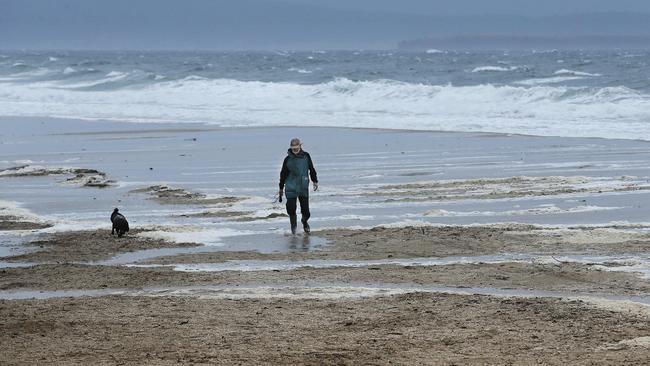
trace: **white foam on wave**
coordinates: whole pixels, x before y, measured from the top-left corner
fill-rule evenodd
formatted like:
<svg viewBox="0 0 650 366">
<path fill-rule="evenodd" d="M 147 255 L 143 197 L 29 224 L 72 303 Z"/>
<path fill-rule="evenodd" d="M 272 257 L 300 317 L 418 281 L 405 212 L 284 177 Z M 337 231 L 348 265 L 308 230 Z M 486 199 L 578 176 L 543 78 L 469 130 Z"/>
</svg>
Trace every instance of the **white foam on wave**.
<svg viewBox="0 0 650 366">
<path fill-rule="evenodd" d="M 306 70 L 306 69 L 291 67 L 293 68 L 290 68 L 286 71 L 296 72 L 302 74 L 310 74 L 314 71 Z"/>
<path fill-rule="evenodd" d="M 211 80 L 199 77 L 190 77 L 180 80 L 158 82 L 145 87 L 125 87 L 89 92 L 74 89 L 83 86 L 91 86 L 124 78 L 125 74 L 113 73 L 103 79 L 84 84 L 61 84 L 56 82 L 2 83 L 0 95 L 0 111 L 7 116 L 42 116 L 96 120 L 121 120 L 137 122 L 192 122 L 201 121 L 226 126 L 272 126 L 287 125 L 486 132 L 587 137 L 650 139 L 650 96 L 625 87 L 572 87 L 546 84 L 569 80 L 579 76 L 559 76 L 552 80 L 521 81 L 519 86 L 489 84 L 472 86 L 432 85 L 409 83 L 390 80 L 356 81 L 342 78 L 319 84 L 303 84 L 284 82 L 241 81 L 226 79 Z"/>
<path fill-rule="evenodd" d="M 519 67 L 517 66 L 480 66 L 482 67 L 478 67 L 474 68 L 471 72 L 473 73 L 488 72 L 501 72 L 514 71 L 519 69 Z"/>
<path fill-rule="evenodd" d="M 5 77 L 0 77 L 0 82 L 11 82 L 28 80 L 32 79 L 36 77 L 44 76 L 54 72 L 55 71 L 47 68 L 40 67 L 36 69 L 28 71 L 23 71 L 11 74 Z"/>
<path fill-rule="evenodd" d="M 581 76 L 577 76 L 560 76 L 541 78 L 536 78 L 523 80 L 515 82 L 515 84 L 530 86 L 533 86 L 549 84 L 556 84 L 565 82 L 570 81 L 580 80 L 585 78 Z"/>
<path fill-rule="evenodd" d="M 553 73 L 556 75 L 570 75 L 577 76 L 596 77 L 601 76 L 601 74 L 576 71 L 566 69 L 562 69 L 555 72 Z"/>
<path fill-rule="evenodd" d="M 53 73 L 52 70 L 43 68 L 30 72 L 15 74 L 10 77 L 0 78 L 0 83 L 5 82 L 10 84 L 5 88 L 16 92 L 0 94 L 0 107 L 6 103 L 12 103 L 23 98 L 27 105 L 35 106 L 40 103 L 44 103 L 42 112 L 48 109 L 45 105 L 54 103 L 56 98 L 61 98 L 62 105 L 60 109 L 74 109 L 75 89 L 91 87 L 122 80 L 129 77 L 130 73 L 119 72 L 113 71 L 106 74 L 104 78 L 86 81 L 72 82 L 68 80 L 40 81 L 32 82 L 19 88 L 14 82 L 32 78 L 36 76 L 41 76 Z M 19 108 L 15 108 L 11 113 L 3 113 L 4 116 L 49 116 L 54 117 L 54 115 L 48 113 L 23 113 L 19 111 Z M 98 70 L 91 68 L 84 69 L 80 71 L 71 67 L 67 67 L 61 72 L 60 70 L 55 72 L 70 75 L 78 73 L 93 73 Z M 96 107 L 102 104 L 112 105 L 110 93 L 109 95 L 104 95 L 94 101 L 90 101 L 90 98 L 84 99 L 84 103 L 96 103 Z M 78 113 L 75 115 L 61 115 L 65 118 L 94 119 L 92 116 L 83 116 L 84 113 Z M 38 98 L 43 98 L 39 103 Z"/>
<path fill-rule="evenodd" d="M 210 79 L 196 75 L 190 75 L 180 80 L 180 82 L 195 81 L 206 81 Z M 173 84 L 174 84 L 174 82 L 170 82 Z M 181 86 L 183 85 L 178 85 Z"/>
</svg>

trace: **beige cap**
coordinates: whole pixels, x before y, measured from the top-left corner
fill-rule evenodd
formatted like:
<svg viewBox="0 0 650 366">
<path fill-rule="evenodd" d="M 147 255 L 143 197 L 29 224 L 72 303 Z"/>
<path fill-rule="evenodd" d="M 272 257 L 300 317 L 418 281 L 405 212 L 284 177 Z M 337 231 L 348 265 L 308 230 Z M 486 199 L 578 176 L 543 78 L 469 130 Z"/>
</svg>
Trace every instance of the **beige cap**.
<svg viewBox="0 0 650 366">
<path fill-rule="evenodd" d="M 302 145 L 302 143 L 299 138 L 294 138 L 290 141 L 290 145 L 291 147 L 298 146 Z"/>
</svg>

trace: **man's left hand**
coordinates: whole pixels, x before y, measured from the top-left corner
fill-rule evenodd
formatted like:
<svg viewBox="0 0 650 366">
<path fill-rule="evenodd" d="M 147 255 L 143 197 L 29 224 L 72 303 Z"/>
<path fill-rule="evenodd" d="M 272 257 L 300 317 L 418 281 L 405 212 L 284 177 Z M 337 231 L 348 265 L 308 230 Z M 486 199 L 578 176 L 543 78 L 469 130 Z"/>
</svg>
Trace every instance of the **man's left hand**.
<svg viewBox="0 0 650 366">
<path fill-rule="evenodd" d="M 319 187 L 319 186 L 318 182 L 315 182 L 313 183 L 314 191 L 317 191 Z"/>
</svg>

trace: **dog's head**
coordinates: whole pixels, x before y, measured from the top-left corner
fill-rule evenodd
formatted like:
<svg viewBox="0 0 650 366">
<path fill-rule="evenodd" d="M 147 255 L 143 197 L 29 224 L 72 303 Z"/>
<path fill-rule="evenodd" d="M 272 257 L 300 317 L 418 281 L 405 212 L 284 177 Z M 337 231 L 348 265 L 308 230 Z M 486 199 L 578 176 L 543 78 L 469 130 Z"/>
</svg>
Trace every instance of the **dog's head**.
<svg viewBox="0 0 650 366">
<path fill-rule="evenodd" d="M 120 214 L 119 213 L 119 209 L 117 208 L 115 208 L 112 213 L 110 217 L 112 223 L 114 219 L 114 218 L 119 215 L 122 215 Z"/>
</svg>

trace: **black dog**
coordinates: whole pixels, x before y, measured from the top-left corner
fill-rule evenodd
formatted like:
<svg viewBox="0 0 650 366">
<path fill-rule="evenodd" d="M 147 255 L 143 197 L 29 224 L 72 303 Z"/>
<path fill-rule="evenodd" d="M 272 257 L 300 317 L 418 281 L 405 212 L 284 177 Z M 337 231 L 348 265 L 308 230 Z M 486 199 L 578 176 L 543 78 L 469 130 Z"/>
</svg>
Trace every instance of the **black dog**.
<svg viewBox="0 0 650 366">
<path fill-rule="evenodd" d="M 129 231 L 129 226 L 128 222 L 124 216 L 120 214 L 118 208 L 114 208 L 112 215 L 111 213 L 112 230 L 111 235 L 114 235 L 115 231 L 117 230 L 118 237 L 122 237 L 125 233 Z"/>
</svg>

